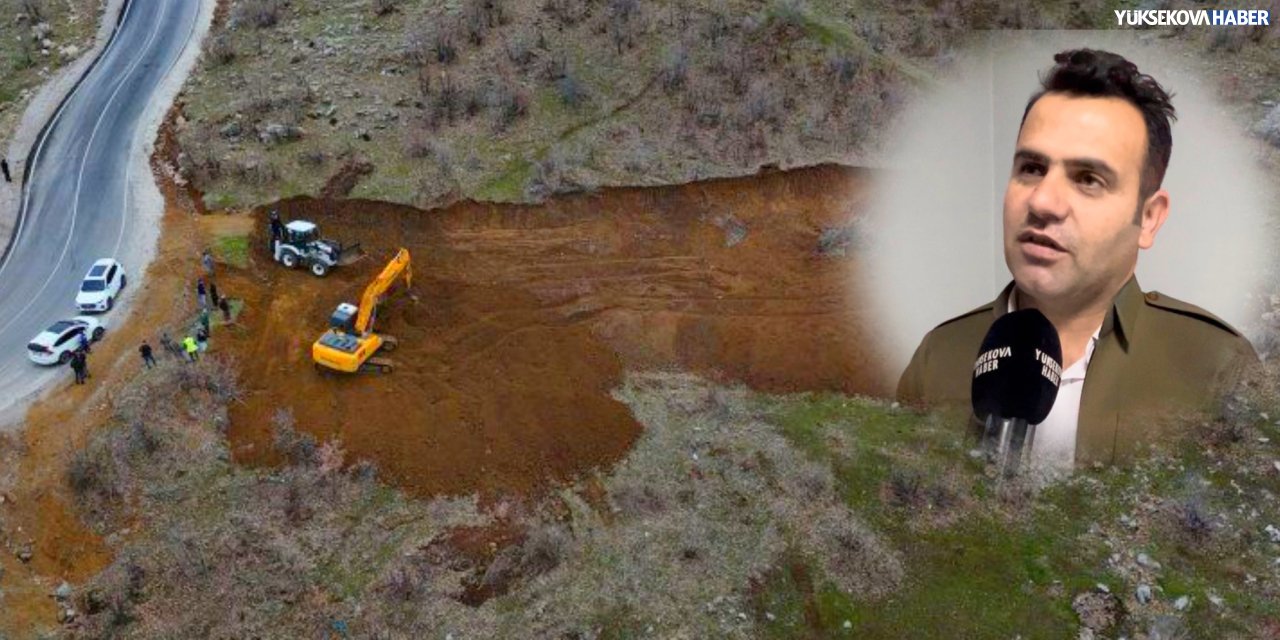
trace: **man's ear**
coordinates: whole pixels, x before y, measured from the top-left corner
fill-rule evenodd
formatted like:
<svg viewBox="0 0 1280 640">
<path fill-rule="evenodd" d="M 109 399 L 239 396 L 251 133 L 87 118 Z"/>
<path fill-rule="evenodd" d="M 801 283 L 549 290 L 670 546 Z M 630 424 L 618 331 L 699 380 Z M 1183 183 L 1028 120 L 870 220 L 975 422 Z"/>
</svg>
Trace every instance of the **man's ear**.
<svg viewBox="0 0 1280 640">
<path fill-rule="evenodd" d="M 1154 244 L 1156 235 L 1168 217 L 1169 211 L 1169 193 L 1162 188 L 1147 198 L 1140 209 L 1136 222 L 1140 226 L 1139 249 L 1150 249 Z"/>
</svg>

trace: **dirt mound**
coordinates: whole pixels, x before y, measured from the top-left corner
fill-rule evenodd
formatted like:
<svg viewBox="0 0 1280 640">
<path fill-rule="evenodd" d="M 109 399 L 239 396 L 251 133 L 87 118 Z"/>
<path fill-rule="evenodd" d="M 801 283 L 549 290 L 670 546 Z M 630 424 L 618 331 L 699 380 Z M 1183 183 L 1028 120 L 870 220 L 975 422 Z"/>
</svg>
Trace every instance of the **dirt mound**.
<svg viewBox="0 0 1280 640">
<path fill-rule="evenodd" d="M 608 396 L 624 369 L 679 367 L 773 391 L 824 389 L 869 393 L 884 392 L 853 287 L 857 256 L 834 258 L 817 251 L 822 231 L 850 223 L 860 205 L 865 176 L 851 169 L 820 168 L 663 188 L 606 190 L 531 207 L 464 203 L 433 212 L 373 202 L 294 199 L 276 204 L 284 217 L 317 221 L 326 237 L 361 242 L 372 258 L 320 279 L 271 264 L 260 210 L 251 269 L 220 276 L 222 293 L 248 300 L 242 330 L 229 338 L 251 395 L 232 410 L 231 438 L 239 461 L 273 464 L 272 417 L 279 408 L 292 411 L 298 427 L 322 439 L 341 437 L 350 459 L 371 459 L 386 477 L 415 493 L 528 493 L 620 459 L 640 432 L 626 407 Z M 391 376 L 324 376 L 313 370 L 309 350 L 337 302 L 356 302 L 365 285 L 400 245 L 413 253 L 414 296 L 394 295 L 381 307 L 377 329 L 400 339 Z"/>
</svg>

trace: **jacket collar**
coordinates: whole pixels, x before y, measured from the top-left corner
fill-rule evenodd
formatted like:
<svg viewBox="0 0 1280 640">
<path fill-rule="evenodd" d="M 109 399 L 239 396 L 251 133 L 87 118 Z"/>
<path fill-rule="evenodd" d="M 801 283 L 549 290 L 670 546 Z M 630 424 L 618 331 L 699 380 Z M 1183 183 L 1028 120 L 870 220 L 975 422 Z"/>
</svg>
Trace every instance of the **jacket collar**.
<svg viewBox="0 0 1280 640">
<path fill-rule="evenodd" d="M 1099 340 L 1105 339 L 1108 335 L 1114 332 L 1118 342 L 1126 352 L 1130 349 L 1139 315 L 1144 304 L 1144 295 L 1134 274 L 1118 292 L 1098 334 Z M 998 318 L 1007 313 L 1009 300 L 1014 291 L 1015 281 L 1010 281 L 992 304 L 993 319 Z"/>
</svg>

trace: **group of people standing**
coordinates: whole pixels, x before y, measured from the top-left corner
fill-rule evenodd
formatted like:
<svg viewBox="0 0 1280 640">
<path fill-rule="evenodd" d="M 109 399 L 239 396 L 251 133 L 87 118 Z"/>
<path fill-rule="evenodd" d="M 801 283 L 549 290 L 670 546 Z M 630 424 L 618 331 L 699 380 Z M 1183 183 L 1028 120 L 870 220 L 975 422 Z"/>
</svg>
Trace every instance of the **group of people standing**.
<svg viewBox="0 0 1280 640">
<path fill-rule="evenodd" d="M 225 324 L 231 322 L 231 311 L 229 301 L 226 297 L 220 296 L 214 276 L 215 263 L 211 253 L 207 249 L 201 254 L 201 259 L 204 275 L 196 279 L 195 289 L 199 307 L 198 322 L 191 334 L 185 335 L 179 340 L 174 340 L 167 331 L 161 333 L 160 344 L 165 351 L 180 359 L 184 358 L 190 362 L 198 361 L 201 353 L 207 351 L 210 334 L 210 308 L 221 310 Z M 151 345 L 144 341 L 139 350 L 146 367 L 150 368 L 156 365 Z"/>
</svg>

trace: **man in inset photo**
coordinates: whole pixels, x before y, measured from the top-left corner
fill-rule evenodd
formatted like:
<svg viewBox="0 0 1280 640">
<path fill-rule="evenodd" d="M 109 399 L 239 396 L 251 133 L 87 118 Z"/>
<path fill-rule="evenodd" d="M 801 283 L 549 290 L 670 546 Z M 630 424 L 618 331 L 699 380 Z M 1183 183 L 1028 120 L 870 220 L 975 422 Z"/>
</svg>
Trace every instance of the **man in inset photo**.
<svg viewBox="0 0 1280 640">
<path fill-rule="evenodd" d="M 969 403 L 973 365 L 983 338 L 998 316 L 1020 309 L 1037 308 L 1056 328 L 1062 348 L 1063 368 L 1058 395 L 1047 418 L 1037 427 L 1031 459 L 1045 468 L 1067 471 L 1080 464 L 1120 462 L 1135 453 L 1139 444 L 1159 439 L 1158 421 L 1146 419 L 1161 412 L 1210 407 L 1219 389 L 1239 368 L 1259 361 L 1253 347 L 1237 330 L 1205 310 L 1160 293 L 1141 291 L 1135 275 L 1139 250 L 1151 248 L 1170 213 L 1171 195 L 1161 187 L 1172 149 L 1170 121 L 1176 115 L 1169 96 L 1158 82 L 1121 56 L 1104 51 L 1080 49 L 1060 53 L 1024 112 L 1003 202 L 1003 252 L 1014 280 L 991 302 L 938 325 L 924 337 L 898 383 L 898 398 L 905 403 Z"/>
</svg>

